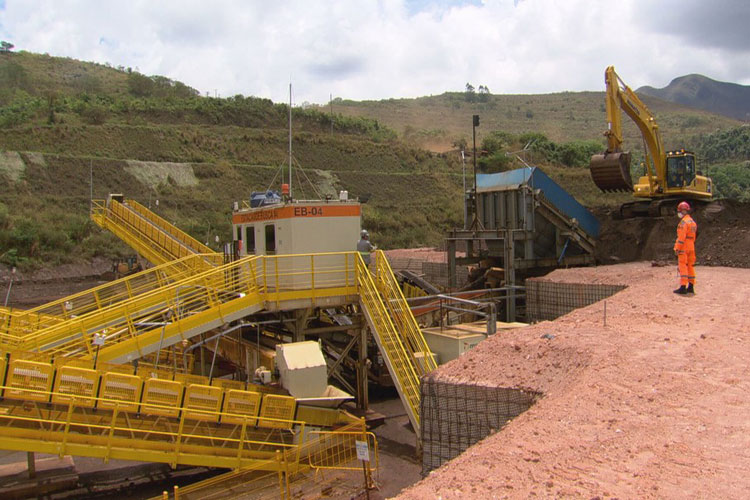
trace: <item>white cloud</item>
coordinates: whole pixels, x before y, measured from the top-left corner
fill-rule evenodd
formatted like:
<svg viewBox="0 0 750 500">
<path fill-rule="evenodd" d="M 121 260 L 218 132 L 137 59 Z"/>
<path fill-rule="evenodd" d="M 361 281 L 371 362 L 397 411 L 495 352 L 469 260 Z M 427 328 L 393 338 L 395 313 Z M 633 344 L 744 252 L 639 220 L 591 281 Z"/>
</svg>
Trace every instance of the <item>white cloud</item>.
<svg viewBox="0 0 750 500">
<path fill-rule="evenodd" d="M 675 77 L 695 72 L 720 80 L 750 84 L 750 39 L 745 35 L 750 13 L 743 0 L 680 0 L 678 16 L 672 16 L 677 1 L 657 2 L 645 0 L 598 1 L 572 0 L 487 0 L 480 4 L 475 0 L 286 1 L 234 0 L 203 1 L 191 0 L 134 1 L 8 0 L 0 8 L 0 37 L 14 43 L 18 49 L 121 65 L 179 80 L 205 93 L 257 95 L 285 102 L 289 79 L 294 83 L 295 101 L 325 102 L 330 94 L 351 99 L 374 99 L 438 94 L 448 90 L 462 90 L 466 82 L 487 85 L 493 93 L 533 93 L 603 89 L 603 69 L 612 63 L 630 86 L 664 86 Z"/>
</svg>

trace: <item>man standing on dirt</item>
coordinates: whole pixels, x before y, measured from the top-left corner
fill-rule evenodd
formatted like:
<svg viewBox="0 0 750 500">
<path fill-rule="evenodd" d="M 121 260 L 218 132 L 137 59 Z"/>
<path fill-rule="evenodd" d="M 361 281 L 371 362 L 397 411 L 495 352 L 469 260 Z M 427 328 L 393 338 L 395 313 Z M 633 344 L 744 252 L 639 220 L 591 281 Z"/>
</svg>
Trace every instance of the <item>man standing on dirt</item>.
<svg viewBox="0 0 750 500">
<path fill-rule="evenodd" d="M 697 225 L 689 214 L 690 206 L 687 202 L 683 201 L 678 204 L 677 211 L 677 215 L 681 219 L 677 229 L 677 238 L 673 249 L 678 258 L 678 268 L 680 276 L 680 287 L 673 292 L 682 295 L 694 293 L 695 275 L 694 265 L 695 263 L 695 241 L 697 233 Z"/>
<path fill-rule="evenodd" d="M 369 267 L 371 259 L 370 253 L 378 248 L 370 243 L 369 238 L 369 234 L 367 230 L 361 230 L 361 237 L 357 244 L 357 250 L 361 255 L 366 265 Z"/>
</svg>

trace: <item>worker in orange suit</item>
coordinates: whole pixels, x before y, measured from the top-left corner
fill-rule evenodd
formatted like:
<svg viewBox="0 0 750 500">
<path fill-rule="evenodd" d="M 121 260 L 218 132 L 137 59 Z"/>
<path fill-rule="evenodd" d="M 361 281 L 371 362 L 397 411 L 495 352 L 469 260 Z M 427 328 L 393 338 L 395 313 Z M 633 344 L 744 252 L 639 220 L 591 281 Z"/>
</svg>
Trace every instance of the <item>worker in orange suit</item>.
<svg viewBox="0 0 750 500">
<path fill-rule="evenodd" d="M 687 202 L 683 201 L 678 204 L 677 210 L 677 214 L 680 219 L 677 229 L 677 237 L 673 249 L 678 258 L 678 267 L 680 278 L 680 287 L 673 292 L 681 295 L 694 294 L 695 276 L 695 243 L 697 232 L 697 225 L 689 214 L 690 206 Z"/>
</svg>

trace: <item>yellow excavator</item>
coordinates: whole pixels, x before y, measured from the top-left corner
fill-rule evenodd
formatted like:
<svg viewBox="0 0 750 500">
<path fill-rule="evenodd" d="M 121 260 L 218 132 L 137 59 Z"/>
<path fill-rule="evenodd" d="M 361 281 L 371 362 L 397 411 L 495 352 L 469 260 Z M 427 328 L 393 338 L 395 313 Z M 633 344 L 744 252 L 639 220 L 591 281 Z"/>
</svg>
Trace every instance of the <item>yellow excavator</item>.
<svg viewBox="0 0 750 500">
<path fill-rule="evenodd" d="M 708 201 L 712 199 L 712 180 L 696 171 L 695 153 L 684 150 L 666 151 L 663 146 L 658 127 L 652 114 L 632 89 L 620 79 L 612 65 L 605 70 L 606 96 L 606 108 L 608 128 L 605 132 L 607 140 L 607 151 L 591 157 L 590 170 L 594 183 L 604 192 L 630 191 L 639 200 L 624 204 L 620 207 L 619 216 L 626 218 L 638 216 L 660 216 L 673 212 L 678 202 L 683 200 Z M 635 123 L 641 132 L 646 146 L 645 161 L 646 172 L 634 186 L 630 172 L 631 153 L 622 150 L 623 138 L 622 134 L 621 111 L 625 112 Z"/>
</svg>

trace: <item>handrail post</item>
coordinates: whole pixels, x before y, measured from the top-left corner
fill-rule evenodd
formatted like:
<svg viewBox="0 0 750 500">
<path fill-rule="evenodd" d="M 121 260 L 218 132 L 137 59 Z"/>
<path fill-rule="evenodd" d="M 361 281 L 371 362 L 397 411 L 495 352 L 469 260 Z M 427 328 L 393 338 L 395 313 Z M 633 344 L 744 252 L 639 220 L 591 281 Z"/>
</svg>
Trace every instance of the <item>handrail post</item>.
<svg viewBox="0 0 750 500">
<path fill-rule="evenodd" d="M 312 297 L 314 300 L 315 296 L 315 264 L 314 260 L 315 256 L 316 255 L 312 254 L 310 256 L 310 267 L 311 287 L 311 291 Z"/>
<path fill-rule="evenodd" d="M 178 430 L 177 440 L 175 444 L 174 461 L 173 459 L 172 467 L 175 468 L 177 464 L 180 448 L 181 441 L 184 428 L 185 418 L 185 411 L 182 411 L 180 418 L 180 422 Z"/>
<path fill-rule="evenodd" d="M 75 396 L 72 396 L 69 402 L 69 406 L 68 411 L 66 417 L 66 421 L 64 430 L 63 435 L 63 440 L 59 452 L 59 457 L 62 458 L 65 454 L 71 419 L 72 419 L 73 407 Z"/>
<path fill-rule="evenodd" d="M 114 408 L 111 421 L 110 426 L 107 444 L 106 453 L 104 458 L 104 462 L 108 463 L 110 457 L 109 456 L 111 451 L 112 443 L 116 421 L 116 418 L 119 411 L 119 401 L 117 401 Z"/>
<path fill-rule="evenodd" d="M 283 474 L 281 464 L 281 451 L 277 449 L 275 457 L 277 464 L 277 469 L 279 480 L 280 496 L 282 500 L 285 498 L 285 491 L 283 481 Z"/>
<path fill-rule="evenodd" d="M 238 444 L 237 457 L 237 467 L 238 471 L 241 468 L 242 464 L 241 460 L 242 454 L 244 447 L 244 441 L 246 436 L 247 416 L 243 417 L 243 423 L 241 431 L 240 440 Z"/>
</svg>

